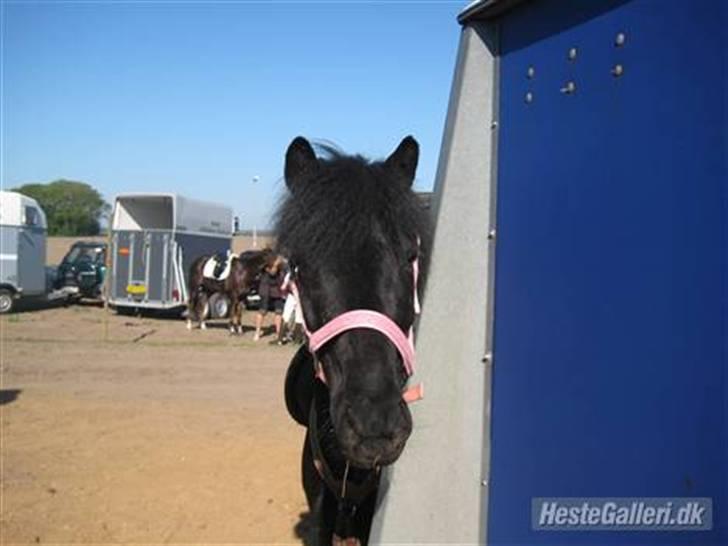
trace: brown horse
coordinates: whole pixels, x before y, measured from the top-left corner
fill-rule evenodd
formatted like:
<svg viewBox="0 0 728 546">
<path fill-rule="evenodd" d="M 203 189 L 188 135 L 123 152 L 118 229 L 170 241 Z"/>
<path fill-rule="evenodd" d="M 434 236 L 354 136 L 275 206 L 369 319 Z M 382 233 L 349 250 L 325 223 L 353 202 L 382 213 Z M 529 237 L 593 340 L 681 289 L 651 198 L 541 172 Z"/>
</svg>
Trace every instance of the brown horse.
<svg viewBox="0 0 728 546">
<path fill-rule="evenodd" d="M 198 257 L 191 265 L 189 280 L 189 293 L 187 326 L 191 331 L 194 321 L 198 322 L 200 329 L 206 329 L 205 319 L 209 310 L 209 298 L 216 293 L 224 293 L 228 298 L 231 305 L 229 313 L 229 328 L 231 334 L 242 334 L 241 318 L 244 307 L 244 299 L 250 291 L 263 268 L 268 262 L 272 253 L 270 248 L 258 251 L 246 251 L 232 258 L 228 276 L 223 280 L 217 280 L 203 276 L 204 265 L 211 256 L 207 255 Z"/>
</svg>

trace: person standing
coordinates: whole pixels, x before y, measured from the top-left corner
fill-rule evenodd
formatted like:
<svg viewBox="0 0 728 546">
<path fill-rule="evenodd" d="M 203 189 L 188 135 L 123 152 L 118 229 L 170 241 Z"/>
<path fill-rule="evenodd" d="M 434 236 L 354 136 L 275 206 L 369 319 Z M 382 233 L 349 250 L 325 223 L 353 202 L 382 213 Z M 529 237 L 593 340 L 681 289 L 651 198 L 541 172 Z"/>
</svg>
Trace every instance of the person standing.
<svg viewBox="0 0 728 546">
<path fill-rule="evenodd" d="M 283 326 L 283 343 L 292 342 L 303 343 L 303 316 L 293 289 L 293 283 L 295 282 L 292 277 L 292 270 L 285 273 L 282 289 L 285 300 L 282 316 Z"/>
<path fill-rule="evenodd" d="M 261 274 L 258 292 L 261 299 L 259 311 L 256 316 L 256 328 L 254 337 L 254 341 L 260 340 L 262 336 L 262 329 L 264 318 L 270 310 L 274 313 L 274 324 L 276 339 L 271 343 L 282 343 L 280 340 L 284 300 L 282 288 L 284 277 L 284 260 L 282 256 L 273 253 L 269 259 L 267 264 Z"/>
</svg>

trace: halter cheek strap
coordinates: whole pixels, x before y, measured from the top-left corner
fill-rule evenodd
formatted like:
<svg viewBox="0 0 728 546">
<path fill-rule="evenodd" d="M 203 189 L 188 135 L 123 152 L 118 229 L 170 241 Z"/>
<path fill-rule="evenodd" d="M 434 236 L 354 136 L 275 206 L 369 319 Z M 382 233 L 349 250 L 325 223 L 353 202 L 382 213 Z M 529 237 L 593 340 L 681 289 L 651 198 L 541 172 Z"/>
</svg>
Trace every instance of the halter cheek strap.
<svg viewBox="0 0 728 546">
<path fill-rule="evenodd" d="M 304 330 L 308 338 L 308 348 L 313 355 L 331 340 L 342 333 L 350 330 L 363 328 L 376 331 L 384 335 L 395 347 L 400 354 L 407 377 L 411 376 L 415 369 L 415 356 L 413 328 L 410 328 L 407 336 L 393 320 L 382 313 L 366 309 L 358 309 L 345 312 L 332 319 L 317 330 L 312 332 L 308 329 L 301 305 L 301 299 L 295 282 L 291 282 L 290 287 L 298 303 L 298 309 L 302 315 Z M 420 305 L 417 290 L 419 271 L 418 259 L 412 261 L 413 275 L 413 303 L 415 315 L 420 313 Z M 424 395 L 424 389 L 422 383 L 403 390 L 403 399 L 408 403 L 422 399 Z M 327 383 L 321 364 L 316 363 L 316 375 L 322 382 Z"/>
</svg>

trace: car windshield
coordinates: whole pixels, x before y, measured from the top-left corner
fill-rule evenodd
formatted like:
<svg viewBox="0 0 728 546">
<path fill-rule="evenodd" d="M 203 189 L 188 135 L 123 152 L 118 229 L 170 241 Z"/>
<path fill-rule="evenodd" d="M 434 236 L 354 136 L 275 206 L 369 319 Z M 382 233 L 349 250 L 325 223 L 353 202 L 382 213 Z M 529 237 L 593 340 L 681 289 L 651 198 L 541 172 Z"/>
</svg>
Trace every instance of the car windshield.
<svg viewBox="0 0 728 546">
<path fill-rule="evenodd" d="M 86 260 L 94 262 L 99 262 L 102 258 L 102 249 L 97 247 L 87 247 L 77 246 L 72 248 L 66 256 L 65 261 L 70 263 L 74 263 L 81 260 Z"/>
</svg>

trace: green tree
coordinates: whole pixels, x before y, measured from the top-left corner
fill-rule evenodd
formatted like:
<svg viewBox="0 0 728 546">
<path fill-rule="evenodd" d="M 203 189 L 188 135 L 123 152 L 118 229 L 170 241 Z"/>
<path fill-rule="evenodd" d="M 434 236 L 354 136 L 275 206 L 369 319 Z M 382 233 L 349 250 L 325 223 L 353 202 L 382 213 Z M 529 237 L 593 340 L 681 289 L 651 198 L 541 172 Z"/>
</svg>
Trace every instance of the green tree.
<svg viewBox="0 0 728 546">
<path fill-rule="evenodd" d="M 36 200 L 46 213 L 48 224 L 48 235 L 82 236 L 97 235 L 100 231 L 100 220 L 108 214 L 110 208 L 98 191 L 86 183 L 61 179 L 47 184 L 27 184 L 12 190 L 23 194 Z"/>
</svg>

